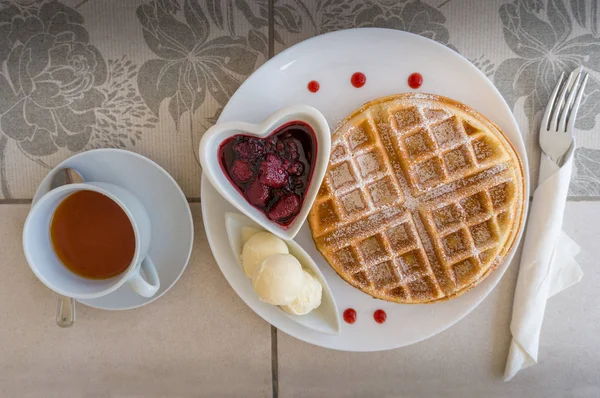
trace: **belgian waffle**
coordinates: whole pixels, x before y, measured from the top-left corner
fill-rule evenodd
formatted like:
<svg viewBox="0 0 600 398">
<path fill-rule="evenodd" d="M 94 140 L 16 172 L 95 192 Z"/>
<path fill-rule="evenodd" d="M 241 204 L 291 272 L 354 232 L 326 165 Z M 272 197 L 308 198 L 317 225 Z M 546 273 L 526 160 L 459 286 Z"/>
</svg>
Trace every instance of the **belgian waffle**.
<svg viewBox="0 0 600 398">
<path fill-rule="evenodd" d="M 368 103 L 348 116 L 339 126 L 332 137 L 332 148 L 327 173 L 308 217 L 313 238 L 318 249 L 333 268 L 344 280 L 373 297 L 400 303 L 422 303 L 438 301 L 458 296 L 476 285 L 495 269 L 511 249 L 523 221 L 524 181 L 522 165 L 516 152 L 499 128 L 468 106 L 441 96 L 413 93 L 380 98 Z"/>
</svg>

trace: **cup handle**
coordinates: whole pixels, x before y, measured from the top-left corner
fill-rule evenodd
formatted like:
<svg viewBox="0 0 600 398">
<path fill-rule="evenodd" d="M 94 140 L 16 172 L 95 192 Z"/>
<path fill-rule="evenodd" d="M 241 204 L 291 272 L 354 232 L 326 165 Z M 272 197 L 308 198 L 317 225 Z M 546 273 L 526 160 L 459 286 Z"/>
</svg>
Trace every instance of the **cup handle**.
<svg viewBox="0 0 600 398">
<path fill-rule="evenodd" d="M 138 267 L 136 271 L 129 280 L 128 282 L 133 290 L 142 297 L 151 297 L 156 294 L 160 286 L 159 278 L 155 266 L 149 256 L 146 256 L 142 262 L 140 267 Z M 142 276 L 140 271 L 143 269 L 148 280 L 147 282 Z"/>
</svg>

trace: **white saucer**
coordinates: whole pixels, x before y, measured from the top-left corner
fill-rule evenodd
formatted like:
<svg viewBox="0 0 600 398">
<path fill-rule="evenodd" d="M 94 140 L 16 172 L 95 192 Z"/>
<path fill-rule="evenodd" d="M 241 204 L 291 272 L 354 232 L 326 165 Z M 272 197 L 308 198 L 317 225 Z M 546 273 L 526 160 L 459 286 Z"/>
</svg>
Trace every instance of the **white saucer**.
<svg viewBox="0 0 600 398">
<path fill-rule="evenodd" d="M 107 182 L 125 187 L 137 196 L 147 210 L 152 222 L 152 244 L 149 252 L 158 272 L 161 286 L 156 295 L 150 298 L 144 298 L 133 292 L 127 284 L 105 297 L 78 301 L 91 307 L 108 310 L 122 310 L 131 309 L 148 304 L 162 296 L 175 284 L 187 266 L 191 253 L 193 241 L 193 224 L 191 212 L 185 196 L 173 178 L 162 168 L 152 161 L 136 153 L 117 149 L 98 149 L 75 155 L 56 166 L 44 179 L 38 188 L 33 200 L 33 205 L 49 190 L 52 178 L 58 170 L 69 167 L 79 172 L 85 181 Z"/>
<path fill-rule="evenodd" d="M 407 84 L 407 78 L 413 71 L 423 74 L 423 84 L 418 91 L 442 95 L 453 98 L 474 108 L 499 126 L 520 154 L 526 175 L 525 180 L 529 183 L 527 156 L 524 143 L 514 116 L 499 92 L 483 73 L 455 51 L 426 38 L 397 30 L 362 28 L 325 34 L 300 43 L 275 56 L 251 75 L 231 98 L 221 114 L 219 122 L 233 121 L 258 122 L 282 107 L 300 103 L 316 107 L 328 120 L 332 131 L 347 114 L 367 101 L 386 95 L 412 91 Z M 446 329 L 470 313 L 495 287 L 510 263 L 518 244 L 516 244 L 503 263 L 478 286 L 460 297 L 441 303 L 418 305 L 404 305 L 376 300 L 349 285 L 336 274 L 315 248 L 306 222 L 294 240 L 311 255 L 327 280 L 334 295 L 339 311 L 352 307 L 358 312 L 357 321 L 352 326 L 343 322 L 339 335 L 333 336 L 309 330 L 288 318 L 277 309 L 269 306 L 260 306 L 244 292 L 245 275 L 240 272 L 231 250 L 223 222 L 226 213 L 236 210 L 216 192 L 206 178 L 202 178 L 201 199 L 204 223 L 211 249 L 222 272 L 239 296 L 261 317 L 284 332 L 307 342 L 330 348 L 353 351 L 375 351 L 405 346 L 428 338 Z M 367 78 L 365 86 L 358 89 L 351 85 L 349 79 L 354 72 L 364 72 Z M 387 320 L 382 326 L 373 321 L 373 313 L 377 308 L 387 311 Z M 318 81 L 321 87 L 317 93 L 308 92 L 307 85 L 312 79 Z"/>
</svg>

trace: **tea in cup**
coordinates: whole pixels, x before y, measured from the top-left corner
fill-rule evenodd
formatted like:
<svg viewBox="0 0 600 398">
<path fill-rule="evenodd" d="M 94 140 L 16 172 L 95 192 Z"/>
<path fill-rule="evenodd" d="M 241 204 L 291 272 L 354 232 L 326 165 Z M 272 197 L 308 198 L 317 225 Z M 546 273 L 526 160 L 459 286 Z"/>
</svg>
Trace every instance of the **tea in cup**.
<svg viewBox="0 0 600 398">
<path fill-rule="evenodd" d="M 151 238 L 151 223 L 145 208 L 133 194 L 124 188 L 109 183 L 90 182 L 88 183 L 64 185 L 47 193 L 33 207 L 25 223 L 23 241 L 25 254 L 32 271 L 46 286 L 60 294 L 78 299 L 88 299 L 101 297 L 111 293 L 127 282 L 135 292 L 144 297 L 151 297 L 158 291 L 160 284 L 156 269 L 148 254 Z M 142 269 L 146 279 L 141 274 Z"/>
</svg>

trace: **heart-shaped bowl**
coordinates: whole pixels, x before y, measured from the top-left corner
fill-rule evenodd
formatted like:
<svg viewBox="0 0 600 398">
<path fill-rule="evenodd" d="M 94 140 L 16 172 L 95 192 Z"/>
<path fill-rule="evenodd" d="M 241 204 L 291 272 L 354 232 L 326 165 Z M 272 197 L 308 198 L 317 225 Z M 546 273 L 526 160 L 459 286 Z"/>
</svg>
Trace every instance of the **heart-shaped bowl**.
<svg viewBox="0 0 600 398">
<path fill-rule="evenodd" d="M 298 232 L 304 222 L 313 203 L 325 174 L 329 159 L 331 140 L 329 126 L 324 116 L 315 108 L 305 105 L 295 105 L 279 110 L 257 125 L 243 122 L 228 122 L 216 124 L 205 132 L 200 143 L 199 151 L 201 164 L 204 172 L 210 182 L 221 195 L 244 214 L 268 231 L 285 240 L 291 240 Z M 266 211 L 252 205 L 245 197 L 241 187 L 237 185 L 226 169 L 224 157 L 221 153 L 221 149 L 228 150 L 227 143 L 239 136 L 258 138 L 262 144 L 270 136 L 278 136 L 285 129 L 295 125 L 303 126 L 308 137 L 314 141 L 311 147 L 311 164 L 305 174 L 306 184 L 301 186 L 304 194 L 300 199 L 300 210 L 292 219 L 285 224 L 274 221 L 267 217 Z M 269 188 L 269 198 L 274 198 L 274 188 Z M 259 178 L 257 171 L 252 171 L 254 179 L 252 183 Z M 282 173 L 288 178 L 288 174 Z"/>
</svg>

